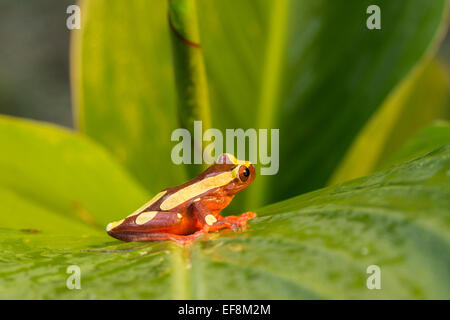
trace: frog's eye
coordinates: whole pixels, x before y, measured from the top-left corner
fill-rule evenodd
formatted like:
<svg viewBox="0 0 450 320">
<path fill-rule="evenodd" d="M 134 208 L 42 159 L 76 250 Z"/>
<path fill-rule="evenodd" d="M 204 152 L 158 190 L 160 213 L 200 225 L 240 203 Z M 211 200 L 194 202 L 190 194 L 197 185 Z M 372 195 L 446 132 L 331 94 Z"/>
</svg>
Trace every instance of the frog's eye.
<svg viewBox="0 0 450 320">
<path fill-rule="evenodd" d="M 249 169 L 245 166 L 240 166 L 239 171 L 239 179 L 243 182 L 247 181 L 250 175 L 250 173 Z"/>
</svg>

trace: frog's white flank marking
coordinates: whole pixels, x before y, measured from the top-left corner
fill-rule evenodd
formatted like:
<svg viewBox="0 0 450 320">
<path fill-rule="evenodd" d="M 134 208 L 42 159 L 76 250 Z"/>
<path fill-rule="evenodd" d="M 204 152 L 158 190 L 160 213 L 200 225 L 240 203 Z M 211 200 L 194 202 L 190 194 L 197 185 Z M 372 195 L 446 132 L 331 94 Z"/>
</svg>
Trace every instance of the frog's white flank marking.
<svg viewBox="0 0 450 320">
<path fill-rule="evenodd" d="M 113 229 L 115 228 L 124 222 L 124 219 L 122 219 L 122 220 L 109 223 L 106 228 L 107 233 L 108 232 Z"/>
<path fill-rule="evenodd" d="M 220 187 L 225 185 L 231 182 L 237 174 L 233 171 L 225 172 L 199 181 L 182 189 L 179 190 L 168 197 L 162 202 L 160 206 L 161 210 L 166 210 L 168 211 L 189 200 L 212 189 Z"/>
<path fill-rule="evenodd" d="M 179 213 L 177 213 L 177 217 L 180 219 L 182 219 L 182 215 Z"/>
<path fill-rule="evenodd" d="M 212 225 L 218 220 L 212 215 L 210 214 L 206 216 L 205 219 L 206 223 L 211 226 Z"/>
<path fill-rule="evenodd" d="M 156 211 L 151 211 L 147 212 L 144 212 L 139 215 L 135 220 L 136 224 L 141 225 L 146 223 L 154 218 L 158 212 Z"/>
<path fill-rule="evenodd" d="M 127 218 L 135 215 L 140 213 L 140 212 L 153 204 L 161 198 L 167 193 L 167 190 L 166 190 L 159 193 L 155 196 L 153 198 L 138 209 L 128 216 L 127 217 Z"/>
</svg>

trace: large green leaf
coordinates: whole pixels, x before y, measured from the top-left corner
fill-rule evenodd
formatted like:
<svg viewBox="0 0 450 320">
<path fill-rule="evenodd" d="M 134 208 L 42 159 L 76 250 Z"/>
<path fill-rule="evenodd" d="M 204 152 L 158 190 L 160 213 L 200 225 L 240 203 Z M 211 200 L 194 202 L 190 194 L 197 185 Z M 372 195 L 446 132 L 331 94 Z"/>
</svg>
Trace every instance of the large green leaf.
<svg viewBox="0 0 450 320">
<path fill-rule="evenodd" d="M 415 133 L 438 119 L 450 119 L 450 71 L 445 63 L 436 59 L 427 61 L 413 72 L 389 97 L 360 132 L 330 180 L 330 184 L 338 183 L 369 174 L 394 153 Z M 438 147 L 433 143 L 436 139 L 431 138 L 426 142 L 431 143 L 430 147 Z M 435 138 L 445 139 L 446 135 L 435 134 Z M 449 139 L 442 144 L 450 142 Z"/>
<path fill-rule="evenodd" d="M 0 216 L 1 218 L 0 227 L 18 229 L 22 232 L 38 233 L 45 232 L 43 233 L 59 234 L 77 236 L 83 236 L 98 233 L 100 231 L 85 224 L 81 221 L 77 221 L 61 214 L 53 212 L 25 197 L 19 195 L 0 186 Z"/>
<path fill-rule="evenodd" d="M 123 243 L 99 234 L 86 234 L 82 237 L 58 235 L 50 233 L 26 233 L 11 229 L 0 229 L 0 298 L 57 298 L 61 299 L 152 298 L 216 298 L 245 299 L 284 298 L 423 299 L 450 299 L 450 290 L 448 286 L 450 251 L 450 143 L 440 149 L 373 175 L 299 196 L 258 210 L 259 217 L 252 221 L 248 231 L 244 233 L 222 232 L 208 235 L 188 247 L 179 247 L 172 243 Z M 81 290 L 66 289 L 67 266 L 78 265 L 81 271 Z M 381 268 L 381 290 L 370 290 L 366 287 L 367 269 L 372 264 Z"/>
<path fill-rule="evenodd" d="M 120 218 L 133 211 L 148 199 L 148 195 L 102 148 L 83 136 L 55 126 L 35 122 L 0 116 L 0 144 L 2 152 L 0 158 L 0 190 L 7 189 L 15 195 L 0 192 L 1 197 L 22 197 L 25 205 L 42 207 L 54 213 L 82 220 L 103 229 L 105 224 L 116 218 Z M 20 206 L 14 207 L 5 207 L 10 200 L 4 199 L 0 203 L 0 216 L 3 222 L 10 219 L 20 222 L 24 215 L 31 219 L 35 214 L 37 210 Z"/>
<path fill-rule="evenodd" d="M 74 82 L 78 116 L 76 122 L 81 131 L 86 133 L 109 148 L 121 163 L 125 164 L 138 180 L 151 191 L 155 192 L 173 184 L 181 184 L 186 179 L 183 167 L 174 165 L 171 160 L 171 133 L 177 126 L 177 115 L 175 111 L 176 92 L 173 83 L 173 74 L 169 39 L 167 29 L 167 14 L 166 1 L 157 0 L 109 1 L 81 1 L 83 24 L 81 31 L 74 31 L 72 51 L 72 75 Z"/>
<path fill-rule="evenodd" d="M 391 165 L 400 163 L 414 158 L 424 153 L 429 152 L 437 148 L 450 143 L 450 122 L 439 121 L 421 130 L 397 152 L 380 166 L 382 168 L 386 168 Z"/>
<path fill-rule="evenodd" d="M 367 0 L 279 0 L 199 0 L 199 20 L 211 98 L 213 127 L 221 128 L 280 128 L 280 173 L 272 177 L 261 177 L 247 197 L 251 207 L 292 196 L 324 185 L 357 133 L 394 87 L 438 40 L 437 34 L 447 8 L 447 0 L 377 1 L 381 9 L 382 30 L 366 29 L 366 8 L 374 2 Z M 73 67 L 81 130 L 107 146 L 150 191 L 185 180 L 183 170 L 170 162 L 170 133 L 176 127 L 175 100 L 165 1 L 133 0 L 83 1 L 84 24 L 73 45 Z"/>
</svg>

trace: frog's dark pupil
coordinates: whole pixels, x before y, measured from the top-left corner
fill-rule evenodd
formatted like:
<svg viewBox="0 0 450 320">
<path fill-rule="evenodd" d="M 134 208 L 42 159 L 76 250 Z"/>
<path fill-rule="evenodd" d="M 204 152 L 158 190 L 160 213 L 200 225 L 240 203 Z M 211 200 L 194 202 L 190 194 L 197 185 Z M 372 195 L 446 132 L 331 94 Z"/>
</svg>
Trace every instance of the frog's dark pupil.
<svg viewBox="0 0 450 320">
<path fill-rule="evenodd" d="M 244 172 L 244 176 L 247 177 L 248 177 L 250 173 L 248 168 L 246 168 Z"/>
</svg>

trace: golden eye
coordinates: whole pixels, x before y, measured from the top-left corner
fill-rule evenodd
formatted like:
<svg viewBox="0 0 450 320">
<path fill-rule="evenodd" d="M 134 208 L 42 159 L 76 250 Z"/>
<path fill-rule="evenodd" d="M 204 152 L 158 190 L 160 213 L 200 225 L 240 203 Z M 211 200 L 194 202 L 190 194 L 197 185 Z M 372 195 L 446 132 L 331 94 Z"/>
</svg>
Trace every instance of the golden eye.
<svg viewBox="0 0 450 320">
<path fill-rule="evenodd" d="M 249 176 L 250 176 L 250 172 L 248 168 L 245 166 L 240 166 L 239 171 L 239 179 L 243 182 L 247 181 Z"/>
</svg>

